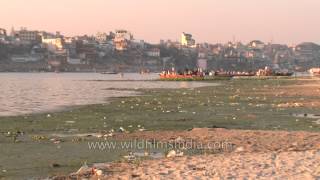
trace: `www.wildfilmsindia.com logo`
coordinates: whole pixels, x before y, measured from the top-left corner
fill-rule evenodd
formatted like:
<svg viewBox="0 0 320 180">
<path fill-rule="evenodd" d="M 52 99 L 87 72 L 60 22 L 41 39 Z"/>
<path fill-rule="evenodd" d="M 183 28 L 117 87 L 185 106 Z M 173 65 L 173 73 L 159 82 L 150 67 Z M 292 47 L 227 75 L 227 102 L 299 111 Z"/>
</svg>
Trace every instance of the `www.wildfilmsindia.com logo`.
<svg viewBox="0 0 320 180">
<path fill-rule="evenodd" d="M 164 142 L 153 140 L 142 140 L 134 139 L 136 140 L 126 141 L 104 141 L 88 142 L 88 148 L 91 150 L 99 150 L 103 151 L 114 150 L 137 149 L 135 150 L 154 149 L 174 149 L 197 150 L 201 150 L 205 149 L 210 150 L 229 151 L 233 151 L 234 146 L 231 142 L 225 141 L 215 141 L 203 143 L 202 142 L 198 142 L 192 139 L 186 140 L 182 142 L 172 141 L 174 142 Z"/>
</svg>

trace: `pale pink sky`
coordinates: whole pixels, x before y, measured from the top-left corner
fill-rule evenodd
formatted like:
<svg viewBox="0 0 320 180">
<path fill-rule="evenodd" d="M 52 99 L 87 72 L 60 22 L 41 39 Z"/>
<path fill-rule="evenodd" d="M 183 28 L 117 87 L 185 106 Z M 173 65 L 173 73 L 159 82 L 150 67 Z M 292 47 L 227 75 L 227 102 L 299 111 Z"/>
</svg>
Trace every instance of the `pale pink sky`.
<svg viewBox="0 0 320 180">
<path fill-rule="evenodd" d="M 34 29 L 50 31 L 54 32 L 59 31 L 67 35 L 88 34 L 94 34 L 98 31 L 110 31 L 121 28 L 127 29 L 134 33 L 136 39 L 144 39 L 151 42 L 159 42 L 159 39 L 170 39 L 174 40 L 179 39 L 181 32 L 185 31 L 193 34 L 197 42 L 208 42 L 212 43 L 229 41 L 234 37 L 245 42 L 255 39 L 260 39 L 267 42 L 272 41 L 278 43 L 297 43 L 305 41 L 312 41 L 320 44 L 320 0 L 0 0 L 0 26 L 9 30 L 13 26 L 17 29 L 23 26 L 29 29 Z"/>
</svg>

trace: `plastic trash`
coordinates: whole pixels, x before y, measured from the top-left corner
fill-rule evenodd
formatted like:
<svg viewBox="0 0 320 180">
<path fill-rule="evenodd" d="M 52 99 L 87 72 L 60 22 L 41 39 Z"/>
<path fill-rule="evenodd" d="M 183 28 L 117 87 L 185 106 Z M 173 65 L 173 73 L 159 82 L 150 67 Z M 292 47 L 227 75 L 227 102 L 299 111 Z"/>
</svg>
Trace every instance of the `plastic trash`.
<svg viewBox="0 0 320 180">
<path fill-rule="evenodd" d="M 89 168 L 87 164 L 86 165 L 86 161 L 79 169 L 76 173 L 76 174 L 81 175 L 79 174 L 83 174 L 89 171 Z"/>
</svg>

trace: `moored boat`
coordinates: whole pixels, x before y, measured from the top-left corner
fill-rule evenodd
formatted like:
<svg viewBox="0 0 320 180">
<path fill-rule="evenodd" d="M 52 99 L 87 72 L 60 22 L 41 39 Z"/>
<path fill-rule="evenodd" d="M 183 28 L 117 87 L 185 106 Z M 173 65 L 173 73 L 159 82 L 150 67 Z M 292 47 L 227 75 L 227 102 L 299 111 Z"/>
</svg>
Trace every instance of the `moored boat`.
<svg viewBox="0 0 320 180">
<path fill-rule="evenodd" d="M 160 80 L 174 80 L 178 81 L 181 80 L 204 80 L 204 73 L 199 71 L 186 71 L 183 73 L 178 73 L 173 70 L 174 71 L 164 71 L 161 73 L 160 74 Z"/>
<path fill-rule="evenodd" d="M 101 74 L 119 74 L 116 72 L 101 72 Z"/>
<path fill-rule="evenodd" d="M 287 71 L 289 70 L 275 71 L 268 67 L 263 68 L 265 69 L 260 69 L 256 72 L 256 76 L 291 76 L 295 73 L 292 72 Z"/>
<path fill-rule="evenodd" d="M 275 71 L 274 76 L 291 76 L 295 73 L 291 72 L 276 72 Z"/>
<path fill-rule="evenodd" d="M 188 75 L 172 74 L 165 74 L 161 73 L 160 75 L 160 79 L 163 80 L 203 80 L 204 78 L 204 76 L 194 75 Z"/>
<path fill-rule="evenodd" d="M 313 68 L 308 71 L 314 76 L 320 76 L 320 68 Z"/>
</svg>

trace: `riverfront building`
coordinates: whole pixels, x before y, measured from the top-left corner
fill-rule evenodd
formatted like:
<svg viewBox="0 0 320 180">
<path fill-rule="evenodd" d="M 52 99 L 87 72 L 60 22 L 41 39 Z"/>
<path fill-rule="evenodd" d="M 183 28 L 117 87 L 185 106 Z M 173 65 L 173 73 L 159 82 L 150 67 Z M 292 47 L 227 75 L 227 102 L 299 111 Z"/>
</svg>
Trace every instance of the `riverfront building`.
<svg viewBox="0 0 320 180">
<path fill-rule="evenodd" d="M 123 51 L 128 49 L 130 45 L 130 43 L 133 39 L 133 35 L 129 32 L 126 30 L 116 30 L 114 41 L 115 49 L 119 51 Z"/>
<path fill-rule="evenodd" d="M 15 37 L 16 38 L 20 40 L 21 42 L 26 44 L 37 43 L 41 41 L 41 37 L 39 35 L 38 31 L 32 31 L 28 30 L 25 28 L 21 28 L 21 30 L 17 31 L 15 31 L 13 32 Z"/>
<path fill-rule="evenodd" d="M 195 45 L 195 40 L 192 38 L 192 34 L 188 34 L 184 32 L 183 32 L 181 36 L 181 45 L 187 47 L 194 47 Z"/>
</svg>

